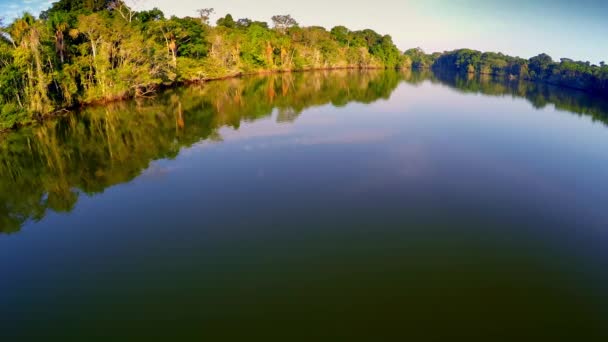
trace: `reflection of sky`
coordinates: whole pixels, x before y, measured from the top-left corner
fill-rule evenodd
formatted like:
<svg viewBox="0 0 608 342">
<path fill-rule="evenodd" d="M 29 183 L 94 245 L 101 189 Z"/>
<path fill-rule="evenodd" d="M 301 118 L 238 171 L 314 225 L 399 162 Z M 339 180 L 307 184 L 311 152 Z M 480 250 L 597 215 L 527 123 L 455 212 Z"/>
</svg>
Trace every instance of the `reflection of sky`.
<svg viewBox="0 0 608 342">
<path fill-rule="evenodd" d="M 608 10 L 608 0 L 582 0 L 576 1 L 548 0 L 378 0 L 371 2 L 344 0 L 327 1 L 323 0 L 296 1 L 282 0 L 208 0 L 202 3 L 198 0 L 173 1 L 169 0 L 138 0 L 146 9 L 156 6 L 169 14 L 192 16 L 199 7 L 214 7 L 218 15 L 232 13 L 236 18 L 245 17 L 268 21 L 271 16 L 278 13 L 291 13 L 302 25 L 321 25 L 330 27 L 341 24 L 357 29 L 369 27 L 383 33 L 390 33 L 401 49 L 419 46 L 428 51 L 440 51 L 466 47 L 483 50 L 498 51 L 527 58 L 542 52 L 550 53 L 555 59 L 566 57 L 597 63 L 602 60 L 608 60 L 608 45 L 605 38 L 608 33 L 608 25 L 604 17 Z M 36 12 L 48 6 L 50 0 L 0 0 L 0 15 L 10 19 L 27 9 Z"/>
<path fill-rule="evenodd" d="M 286 292 L 313 304 L 313 308 L 329 308 L 340 314 L 367 294 L 342 291 L 354 283 L 366 293 L 377 289 L 387 291 L 389 302 L 402 299 L 405 288 L 411 295 L 398 305 L 412 310 L 412 305 L 428 306 L 427 298 L 448 293 L 446 307 L 487 312 L 485 302 L 478 307 L 475 300 L 499 297 L 498 313 L 513 298 L 517 300 L 509 312 L 523 312 L 526 323 L 559 312 L 572 313 L 583 322 L 603 323 L 608 281 L 605 270 L 608 186 L 607 127 L 583 117 L 547 108 L 535 110 L 527 99 L 464 93 L 428 81 L 416 86 L 401 84 L 389 99 L 335 108 L 330 105 L 307 108 L 293 123 L 277 123 L 277 114 L 221 130 L 222 143 L 210 143 L 205 150 L 185 147 L 176 158 L 153 161 L 143 176 L 93 196 L 83 196 L 70 214 L 49 213 L 41 222 L 30 222 L 18 235 L 0 237 L 0 259 L 12 261 L 0 263 L 0 308 L 7 310 L 9 334 L 43 320 L 52 322 L 55 329 L 83 317 L 91 320 L 77 326 L 107 326 L 108 316 L 127 323 L 135 311 L 140 322 L 165 317 L 157 312 L 175 312 L 196 322 L 180 321 L 179 333 L 191 326 L 200 330 L 200 316 L 223 319 L 217 308 L 235 310 L 228 323 L 251 314 L 236 303 L 263 303 L 270 313 L 303 312 L 299 302 L 285 304 Z M 327 302 L 327 298 L 344 299 L 345 303 Z M 149 306 L 151 296 L 162 299 Z M 454 323 L 451 313 L 445 322 Z"/>
</svg>

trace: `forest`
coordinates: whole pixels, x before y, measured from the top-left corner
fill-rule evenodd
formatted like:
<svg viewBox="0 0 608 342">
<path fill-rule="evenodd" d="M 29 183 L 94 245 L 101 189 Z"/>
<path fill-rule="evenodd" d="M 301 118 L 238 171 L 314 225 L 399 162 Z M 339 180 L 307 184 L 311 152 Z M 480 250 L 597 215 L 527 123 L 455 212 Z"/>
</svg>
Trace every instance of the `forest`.
<svg viewBox="0 0 608 342">
<path fill-rule="evenodd" d="M 158 9 L 137 12 L 121 0 L 62 0 L 55 3 L 37 18 L 28 13 L 8 24 L 0 24 L 0 130 L 22 125 L 78 105 L 152 95 L 160 88 L 179 83 L 194 82 L 260 72 L 348 68 L 398 68 L 404 62 L 404 58 L 389 36 L 379 34 L 372 30 L 352 31 L 342 25 L 329 30 L 321 27 L 300 27 L 295 19 L 288 15 L 275 15 L 271 24 L 246 18 L 236 19 L 229 14 L 211 24 L 210 17 L 215 12 L 212 8 L 200 9 L 190 17 L 167 17 Z"/>
<path fill-rule="evenodd" d="M 527 59 L 505 55 L 501 53 L 484 52 L 468 49 L 461 49 L 442 53 L 426 54 L 420 49 L 410 49 L 405 52 L 406 60 L 411 62 L 412 67 L 420 69 L 430 69 L 440 72 L 452 72 L 468 74 L 479 74 L 506 77 L 510 79 L 526 80 L 576 89 L 608 97 L 608 66 L 603 62 L 598 65 L 593 65 L 589 62 L 574 61 L 564 57 L 558 62 L 554 61 L 548 54 L 543 54 Z"/>
<path fill-rule="evenodd" d="M 529 59 L 464 49 L 449 52 L 428 54 L 418 48 L 400 52 L 389 35 L 382 35 L 370 29 L 353 31 L 341 25 L 328 30 L 319 26 L 301 27 L 291 15 L 274 15 L 271 23 L 244 18 L 233 18 L 229 13 L 212 24 L 213 8 L 202 8 L 190 17 L 168 17 L 159 9 L 136 11 L 123 0 L 60 0 L 38 16 L 26 13 L 9 23 L 0 21 L 0 131 L 22 126 L 85 104 L 99 103 L 134 97 L 149 97 L 168 86 L 255 73 L 325 69 L 417 68 L 473 74 L 486 74 L 568 87 L 608 96 L 608 65 L 602 62 L 600 66 L 566 59 L 556 62 L 545 53 Z"/>
</svg>

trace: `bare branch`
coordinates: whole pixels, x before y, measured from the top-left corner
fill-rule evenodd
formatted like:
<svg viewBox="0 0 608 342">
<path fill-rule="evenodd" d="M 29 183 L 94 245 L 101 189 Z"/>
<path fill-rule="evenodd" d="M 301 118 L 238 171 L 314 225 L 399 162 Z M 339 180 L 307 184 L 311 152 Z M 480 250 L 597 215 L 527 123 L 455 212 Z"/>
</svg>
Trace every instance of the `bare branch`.
<svg viewBox="0 0 608 342">
<path fill-rule="evenodd" d="M 144 0 L 116 0 L 109 5 L 110 9 L 114 10 L 124 19 L 128 22 L 131 23 L 134 17 L 137 13 L 136 8 L 141 6 Z"/>
<path fill-rule="evenodd" d="M 213 8 L 204 8 L 202 9 L 198 9 L 197 12 L 199 14 L 201 21 L 201 23 L 205 25 L 209 25 L 210 17 L 215 11 Z"/>
<path fill-rule="evenodd" d="M 290 28 L 298 25 L 297 21 L 290 16 L 292 15 L 276 15 L 272 17 L 272 20 L 276 29 L 281 32 L 284 33 Z"/>
</svg>

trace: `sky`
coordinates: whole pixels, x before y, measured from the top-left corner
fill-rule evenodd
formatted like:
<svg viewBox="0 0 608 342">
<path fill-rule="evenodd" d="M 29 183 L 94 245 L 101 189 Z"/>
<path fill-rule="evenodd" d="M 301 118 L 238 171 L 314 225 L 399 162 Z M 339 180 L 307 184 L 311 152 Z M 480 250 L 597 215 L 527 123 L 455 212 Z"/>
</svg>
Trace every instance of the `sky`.
<svg viewBox="0 0 608 342">
<path fill-rule="evenodd" d="M 608 0 L 403 0 L 184 0 L 126 0 L 137 2 L 140 9 L 158 7 L 168 15 L 195 16 L 198 8 L 214 8 L 216 12 L 215 19 L 230 12 L 236 19 L 246 17 L 256 20 L 270 21 L 271 16 L 277 14 L 291 14 L 302 26 L 317 25 L 330 28 L 339 24 L 354 29 L 371 28 L 382 34 L 390 34 L 399 48 L 403 50 L 418 46 L 429 52 L 452 50 L 463 47 L 486 51 L 495 51 L 526 58 L 545 52 L 557 60 L 564 57 L 596 63 L 608 60 Z M 0 0 L 0 15 L 8 21 L 26 10 L 35 13 L 48 7 L 52 0 Z"/>
</svg>

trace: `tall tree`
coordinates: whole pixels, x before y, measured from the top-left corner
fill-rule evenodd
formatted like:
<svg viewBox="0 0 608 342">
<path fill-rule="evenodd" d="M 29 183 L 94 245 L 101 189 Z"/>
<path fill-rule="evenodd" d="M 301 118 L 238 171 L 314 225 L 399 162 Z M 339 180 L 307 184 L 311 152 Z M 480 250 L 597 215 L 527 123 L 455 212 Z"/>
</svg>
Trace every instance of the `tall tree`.
<svg viewBox="0 0 608 342">
<path fill-rule="evenodd" d="M 240 18 L 242 19 L 238 19 L 236 23 L 236 26 L 242 28 L 247 28 L 251 26 L 252 22 L 252 20 L 248 18 Z"/>
<path fill-rule="evenodd" d="M 553 63 L 552 59 L 548 54 L 543 53 L 539 55 L 531 58 L 530 57 L 529 64 L 529 68 L 531 72 L 532 77 L 540 79 L 544 77 L 547 70 Z"/>
<path fill-rule="evenodd" d="M 66 32 L 69 28 L 69 20 L 68 15 L 64 12 L 54 12 L 51 16 L 47 22 L 49 26 L 54 33 L 55 45 L 56 54 L 57 54 L 60 60 L 61 64 L 65 63 L 66 48 L 65 35 Z"/>
<path fill-rule="evenodd" d="M 279 32 L 284 33 L 290 28 L 296 26 L 298 26 L 298 22 L 290 15 L 276 15 L 271 18 L 274 24 L 274 26 Z"/>
<path fill-rule="evenodd" d="M 109 5 L 109 9 L 116 11 L 123 19 L 130 23 L 134 20 L 133 19 L 137 13 L 135 8 L 141 4 L 141 0 L 115 0 Z"/>
<path fill-rule="evenodd" d="M 349 46 L 352 39 L 350 30 L 347 28 L 343 26 L 336 26 L 331 29 L 331 34 L 339 43 L 344 45 Z"/>
<path fill-rule="evenodd" d="M 209 25 L 211 15 L 216 11 L 212 8 L 201 8 L 203 9 L 198 9 L 197 12 L 198 13 L 201 20 L 201 23 L 205 25 Z"/>
<path fill-rule="evenodd" d="M 41 38 L 43 31 L 42 23 L 38 22 L 31 14 L 25 13 L 21 18 L 16 20 L 11 26 L 10 30 L 10 34 L 17 47 L 19 58 L 16 67 L 23 70 L 26 81 L 25 94 L 25 98 L 29 105 L 29 108 L 32 113 L 45 114 L 53 109 L 52 104 L 48 96 L 47 88 L 50 78 L 45 71 L 44 58 L 42 51 Z"/>
<path fill-rule="evenodd" d="M 61 0 L 53 2 L 52 6 L 47 10 L 42 12 L 40 16 L 43 19 L 48 19 L 53 13 L 58 12 L 81 13 L 87 13 L 96 12 L 109 9 L 117 0 Z"/>
<path fill-rule="evenodd" d="M 221 26 L 229 28 L 234 28 L 238 25 L 237 24 L 234 20 L 231 14 L 227 14 L 226 16 L 217 20 L 217 26 Z"/>
</svg>

